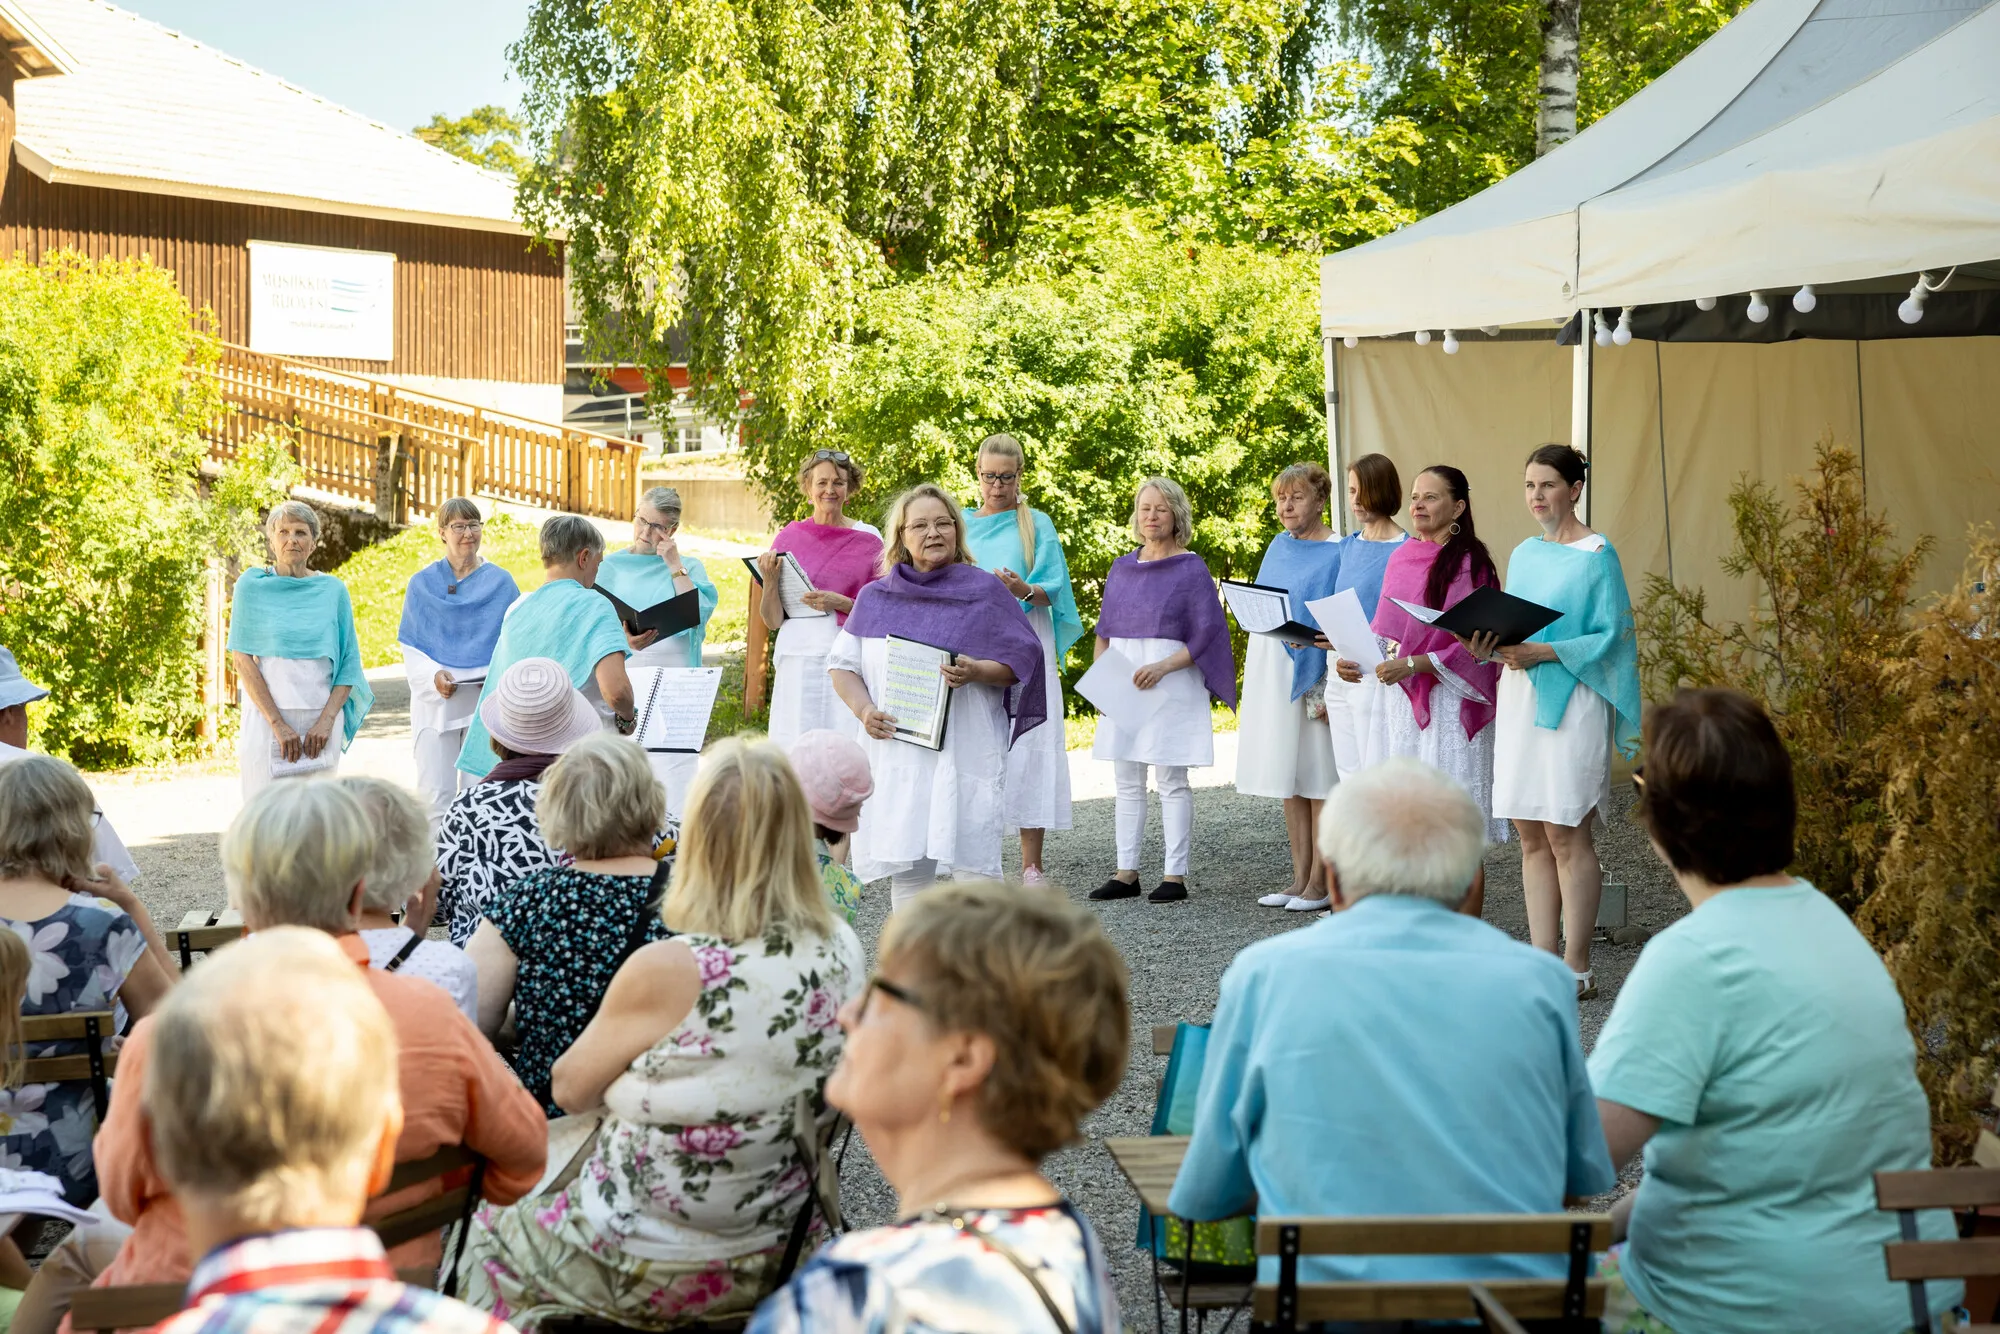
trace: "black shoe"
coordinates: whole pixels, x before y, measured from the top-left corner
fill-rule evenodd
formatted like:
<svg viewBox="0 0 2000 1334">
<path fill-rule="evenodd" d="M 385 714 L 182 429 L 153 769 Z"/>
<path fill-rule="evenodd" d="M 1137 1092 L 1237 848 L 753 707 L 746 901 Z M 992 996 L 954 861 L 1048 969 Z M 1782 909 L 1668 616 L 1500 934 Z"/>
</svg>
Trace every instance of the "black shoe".
<svg viewBox="0 0 2000 1334">
<path fill-rule="evenodd" d="M 1089 893 L 1088 898 L 1094 901 L 1104 901 L 1137 897 L 1141 892 L 1137 882 L 1125 882 L 1114 877 L 1098 888 Z"/>
<path fill-rule="evenodd" d="M 1162 903 L 1186 900 L 1188 896 L 1187 888 L 1184 882 L 1174 882 L 1164 881 L 1146 896 L 1151 903 Z"/>
</svg>

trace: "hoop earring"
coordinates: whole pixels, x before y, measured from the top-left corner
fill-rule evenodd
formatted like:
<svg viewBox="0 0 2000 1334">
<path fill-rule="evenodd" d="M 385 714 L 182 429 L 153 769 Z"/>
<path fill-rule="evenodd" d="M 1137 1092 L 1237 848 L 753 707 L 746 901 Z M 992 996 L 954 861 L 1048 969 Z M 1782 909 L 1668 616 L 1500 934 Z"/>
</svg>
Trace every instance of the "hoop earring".
<svg viewBox="0 0 2000 1334">
<path fill-rule="evenodd" d="M 1459 523 L 1455 522 L 1450 527 L 1449 532 L 1451 536 L 1456 536 L 1460 534 L 1461 529 Z"/>
</svg>

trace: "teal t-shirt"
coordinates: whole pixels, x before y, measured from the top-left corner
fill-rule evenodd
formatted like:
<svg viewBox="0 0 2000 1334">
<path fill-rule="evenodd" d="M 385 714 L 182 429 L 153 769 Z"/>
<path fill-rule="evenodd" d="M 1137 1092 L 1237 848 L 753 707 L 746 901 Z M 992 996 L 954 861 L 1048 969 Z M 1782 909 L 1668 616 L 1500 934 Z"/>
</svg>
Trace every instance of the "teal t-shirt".
<svg viewBox="0 0 2000 1334">
<path fill-rule="evenodd" d="M 1929 1107 L 1915 1074 L 1915 1052 L 1899 995 L 1879 958 L 1842 911 L 1814 887 L 1799 880 L 1787 886 L 1723 890 L 1649 942 L 1625 984 L 1588 1063 L 1596 1096 L 1657 1117 L 1662 1124 L 1643 1152 L 1646 1176 L 1636 1199 L 1622 1271 L 1637 1300 L 1654 1316 L 1684 1334 L 1764 1334 L 1777 1329 L 1894 1334 L 1910 1325 L 1907 1286 L 1887 1280 L 1882 1245 L 1898 1237 L 1896 1215 L 1876 1210 L 1872 1173 L 1930 1167 Z M 1928 1287 L 1934 1312 L 1956 1305 L 1961 1285 L 1939 1282 Z M 1948 1214 L 1931 1212 L 1920 1219 L 1926 1239 L 1954 1236 Z"/>
</svg>

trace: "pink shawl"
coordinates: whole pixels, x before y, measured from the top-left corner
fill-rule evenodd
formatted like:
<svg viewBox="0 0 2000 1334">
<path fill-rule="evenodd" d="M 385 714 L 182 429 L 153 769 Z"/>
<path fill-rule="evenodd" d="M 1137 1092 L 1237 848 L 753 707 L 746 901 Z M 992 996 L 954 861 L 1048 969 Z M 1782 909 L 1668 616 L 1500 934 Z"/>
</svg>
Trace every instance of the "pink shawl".
<svg viewBox="0 0 2000 1334">
<path fill-rule="evenodd" d="M 1486 697 L 1485 704 L 1468 698 L 1461 704 L 1461 717 L 1468 739 L 1488 725 L 1494 716 L 1499 670 L 1498 664 L 1477 662 L 1450 633 L 1434 628 L 1409 615 L 1391 599 L 1401 599 L 1415 605 L 1425 605 L 1425 586 L 1433 562 L 1442 547 L 1416 538 L 1402 543 L 1390 558 L 1385 571 L 1381 598 L 1371 625 L 1377 633 L 1398 643 L 1402 655 L 1433 654 L 1443 666 Z M 1427 728 L 1431 722 L 1430 695 L 1437 678 L 1429 672 L 1415 672 L 1399 684 L 1408 696 L 1419 728 Z M 1468 554 L 1449 587 L 1442 610 L 1448 609 L 1474 590 Z"/>
<path fill-rule="evenodd" d="M 831 527 L 806 518 L 788 524 L 774 539 L 772 550 L 793 553 L 816 588 L 854 599 L 862 587 L 876 578 L 883 547 L 881 539 L 864 529 Z M 836 612 L 836 624 L 844 625 L 848 614 Z"/>
</svg>

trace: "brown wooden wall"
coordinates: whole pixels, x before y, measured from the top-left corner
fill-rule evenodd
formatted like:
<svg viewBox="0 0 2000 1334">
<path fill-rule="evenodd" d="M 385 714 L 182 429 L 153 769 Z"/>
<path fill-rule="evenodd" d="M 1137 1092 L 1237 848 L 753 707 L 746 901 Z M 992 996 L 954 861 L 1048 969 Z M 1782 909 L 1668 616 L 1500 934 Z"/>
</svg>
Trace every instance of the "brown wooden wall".
<svg viewBox="0 0 2000 1334">
<path fill-rule="evenodd" d="M 364 373 L 395 373 L 547 384 L 564 381 L 562 258 L 523 236 L 42 182 L 9 155 L 4 195 L 0 195 L 0 257 L 22 256 L 37 262 L 45 252 L 74 248 L 94 258 L 147 257 L 176 273 L 181 290 L 195 307 L 213 308 L 223 340 L 248 345 L 249 240 L 259 240 L 393 252 L 395 256 L 395 359 L 389 362 L 315 358 L 317 364 Z"/>
</svg>

